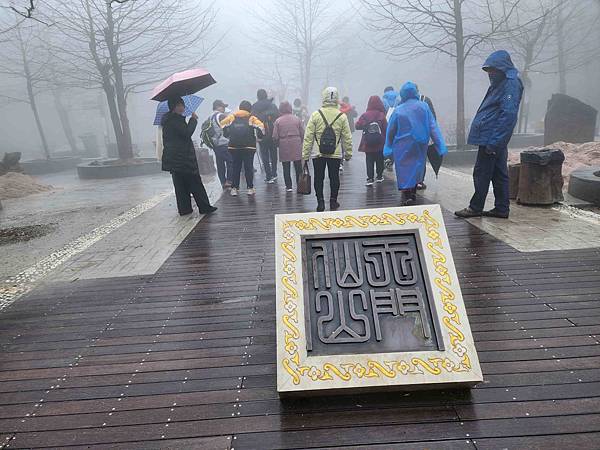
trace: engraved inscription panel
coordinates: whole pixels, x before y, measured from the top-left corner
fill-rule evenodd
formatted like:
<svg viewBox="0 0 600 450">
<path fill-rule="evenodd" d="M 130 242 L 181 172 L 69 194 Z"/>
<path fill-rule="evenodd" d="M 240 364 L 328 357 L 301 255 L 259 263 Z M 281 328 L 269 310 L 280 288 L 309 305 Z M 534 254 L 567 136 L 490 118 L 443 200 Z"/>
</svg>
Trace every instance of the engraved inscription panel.
<svg viewBox="0 0 600 450">
<path fill-rule="evenodd" d="M 304 277 L 307 342 L 308 355 L 323 355 L 377 353 L 428 350 L 441 350 L 432 318 L 434 312 L 431 307 L 415 233 L 403 233 L 386 235 L 337 237 L 333 238 L 309 238 L 304 241 L 306 260 Z"/>
</svg>

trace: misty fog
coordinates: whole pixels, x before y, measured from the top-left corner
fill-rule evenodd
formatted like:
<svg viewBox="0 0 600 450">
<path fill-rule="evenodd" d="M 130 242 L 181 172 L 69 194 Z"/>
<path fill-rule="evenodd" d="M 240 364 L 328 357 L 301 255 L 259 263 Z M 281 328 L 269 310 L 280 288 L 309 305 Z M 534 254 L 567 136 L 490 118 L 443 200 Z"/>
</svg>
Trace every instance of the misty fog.
<svg viewBox="0 0 600 450">
<path fill-rule="evenodd" d="M 449 142 L 455 142 L 457 73 L 455 58 L 439 51 L 390 52 L 395 46 L 410 47 L 407 37 L 397 30 L 384 32 L 375 28 L 385 26 L 367 6 L 378 2 L 355 0 L 334 0 L 326 2 L 325 12 L 316 19 L 327 25 L 322 38 L 324 43 L 314 60 L 307 97 L 311 111 L 317 106 L 321 89 L 329 84 L 338 87 L 342 96 L 348 96 L 359 113 L 364 112 L 369 95 L 382 95 L 385 86 L 399 88 L 407 79 L 416 82 L 422 92 L 433 99 L 441 126 Z M 268 30 L 269 24 L 282 15 L 281 1 L 271 0 L 250 1 L 230 0 L 212 4 L 214 19 L 202 37 L 202 42 L 186 43 L 188 55 L 198 54 L 198 64 L 212 73 L 218 83 L 198 94 L 206 99 L 198 112 L 200 118 L 208 116 L 213 99 L 222 99 L 234 109 L 244 99 L 255 100 L 257 88 L 265 88 L 279 101 L 302 97 L 298 63 L 277 50 L 276 30 Z M 566 93 L 600 110 L 600 0 L 579 0 L 573 3 L 584 12 L 575 14 L 563 30 L 567 48 Z M 0 152 L 22 151 L 24 160 L 45 157 L 27 97 L 25 81 L 14 73 L 19 71 L 18 58 L 8 60 L 4 56 L 0 71 L 0 123 L 1 143 Z M 480 66 L 491 50 L 504 48 L 510 51 L 517 66 L 522 70 L 524 62 L 515 49 L 517 38 L 535 17 L 539 4 L 551 8 L 556 0 L 523 0 L 516 8 L 526 8 L 507 20 L 506 28 L 513 30 L 489 39 L 477 46 L 465 62 L 465 115 L 467 127 L 490 82 Z M 155 130 L 152 124 L 157 103 L 149 100 L 150 89 L 174 71 L 188 68 L 193 57 L 179 56 L 172 58 L 157 45 L 157 51 L 145 58 L 145 66 L 153 66 L 152 74 L 139 74 L 146 83 L 128 94 L 127 105 L 133 143 L 145 155 L 152 155 Z M 106 98 L 98 85 L 81 82 L 67 84 L 62 95 L 78 145 L 80 135 L 93 132 L 102 146 L 116 141 L 107 111 Z M 530 104 L 528 132 L 540 132 L 548 99 L 560 89 L 559 65 L 556 56 L 555 33 L 550 32 L 538 64 L 530 71 L 531 86 L 526 88 Z M 35 86 L 40 118 L 52 155 L 68 152 L 69 147 L 49 84 L 42 82 Z M 21 28 L 33 27 L 44 35 L 60 40 L 70 39 L 59 31 L 66 24 L 52 12 L 58 1 L 44 1 L 37 7 L 39 21 L 23 21 Z M 56 56 L 56 48 L 51 51 L 38 51 L 36 66 L 58 65 L 57 71 L 76 72 L 78 64 L 68 64 L 69 54 Z M 0 56 L 13 51 L 14 32 L 5 30 L 0 37 Z M 2 9 L 3 29 L 14 20 L 13 12 Z M 200 12 L 211 6 L 208 2 L 190 0 L 190 4 Z M 469 10 L 478 0 L 464 1 L 465 15 L 471 14 Z M 161 37 L 155 33 L 141 38 L 159 43 Z M 479 20 L 480 32 L 485 33 L 486 24 Z M 85 4 L 85 0 L 73 0 L 72 6 Z M 502 0 L 491 2 L 501 10 Z M 126 4 L 114 4 L 112 8 L 127 8 Z M 181 27 L 194 28 L 188 21 Z M 557 26 L 552 23 L 547 26 L 551 30 Z"/>
</svg>

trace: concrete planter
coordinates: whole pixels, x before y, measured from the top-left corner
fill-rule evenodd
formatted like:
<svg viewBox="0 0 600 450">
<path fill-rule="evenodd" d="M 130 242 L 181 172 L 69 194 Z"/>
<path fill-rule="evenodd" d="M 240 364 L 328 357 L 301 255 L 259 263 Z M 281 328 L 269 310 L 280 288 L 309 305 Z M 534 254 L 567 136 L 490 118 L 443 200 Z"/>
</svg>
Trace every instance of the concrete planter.
<svg viewBox="0 0 600 450">
<path fill-rule="evenodd" d="M 80 164 L 77 166 L 78 176 L 82 179 L 104 179 L 119 178 L 155 174 L 161 172 L 161 162 L 153 158 L 138 158 L 135 162 L 127 164 L 123 163 L 118 163 L 117 159 L 97 160 Z"/>
<path fill-rule="evenodd" d="M 81 161 L 81 157 L 71 156 L 66 157 L 60 157 L 49 159 L 50 160 L 43 159 L 24 161 L 20 163 L 25 173 L 31 175 L 39 175 L 55 173 L 75 168 Z"/>
<path fill-rule="evenodd" d="M 594 167 L 590 167 L 578 169 L 571 173 L 568 190 L 569 194 L 580 199 L 594 204 L 600 207 L 600 169 L 599 165 Z"/>
</svg>

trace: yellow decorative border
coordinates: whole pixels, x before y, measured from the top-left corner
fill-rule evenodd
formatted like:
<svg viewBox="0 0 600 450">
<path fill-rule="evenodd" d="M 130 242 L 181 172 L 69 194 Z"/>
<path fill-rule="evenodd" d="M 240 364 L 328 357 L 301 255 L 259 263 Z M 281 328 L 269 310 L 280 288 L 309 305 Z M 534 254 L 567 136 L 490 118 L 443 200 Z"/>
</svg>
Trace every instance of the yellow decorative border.
<svg viewBox="0 0 600 450">
<path fill-rule="evenodd" d="M 379 215 L 349 216 L 343 218 L 332 218 L 300 220 L 291 220 L 283 223 L 283 241 L 280 245 L 283 252 L 283 274 L 281 281 L 283 288 L 283 306 L 286 312 L 282 317 L 284 328 L 284 350 L 289 355 L 282 359 L 281 364 L 292 379 L 293 384 L 299 385 L 302 377 L 307 377 L 314 381 L 327 381 L 336 378 L 346 382 L 355 378 L 394 378 L 400 375 L 420 375 L 424 374 L 439 375 L 445 372 L 471 372 L 471 363 L 467 350 L 462 344 L 465 338 L 460 329 L 461 321 L 454 301 L 456 297 L 452 288 L 452 282 L 446 264 L 447 260 L 442 252 L 444 249 L 439 231 L 440 224 L 426 210 L 419 216 L 413 213 L 403 214 L 384 213 Z M 433 282 L 440 291 L 445 314 L 442 318 L 442 322 L 448 334 L 452 351 L 458 358 L 443 357 L 422 359 L 415 356 L 408 361 L 403 360 L 381 361 L 369 360 L 365 366 L 359 363 L 336 364 L 326 363 L 319 367 L 304 364 L 300 358 L 298 341 L 301 334 L 298 314 L 299 296 L 296 269 L 300 249 L 295 249 L 296 231 L 328 231 L 335 228 L 339 229 L 366 228 L 370 226 L 393 225 L 404 225 L 408 223 L 421 224 L 425 227 L 427 239 L 426 247 L 432 260 L 437 274 Z"/>
</svg>

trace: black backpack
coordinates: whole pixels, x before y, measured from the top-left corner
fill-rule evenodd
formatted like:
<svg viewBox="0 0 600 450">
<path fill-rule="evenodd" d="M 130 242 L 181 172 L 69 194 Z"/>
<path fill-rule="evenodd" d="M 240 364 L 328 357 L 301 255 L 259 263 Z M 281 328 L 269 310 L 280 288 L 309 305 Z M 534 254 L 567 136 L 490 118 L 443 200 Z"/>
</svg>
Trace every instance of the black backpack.
<svg viewBox="0 0 600 450">
<path fill-rule="evenodd" d="M 230 125 L 224 129 L 224 136 L 229 138 L 230 146 L 235 147 L 239 147 L 254 146 L 255 144 L 254 128 L 249 124 L 249 117 L 236 117 Z"/>
<path fill-rule="evenodd" d="M 369 124 L 363 133 L 365 138 L 366 143 L 370 146 L 376 146 L 381 144 L 383 140 L 383 134 L 379 122 L 376 121 L 369 123 Z"/>
<path fill-rule="evenodd" d="M 328 123 L 326 117 L 320 109 L 318 111 L 322 118 L 325 124 L 325 128 L 321 136 L 319 144 L 319 150 L 322 155 L 330 155 L 334 154 L 338 144 L 338 139 L 334 130 L 333 126 L 337 119 L 344 114 L 340 112 L 336 117 L 331 124 Z"/>
</svg>

